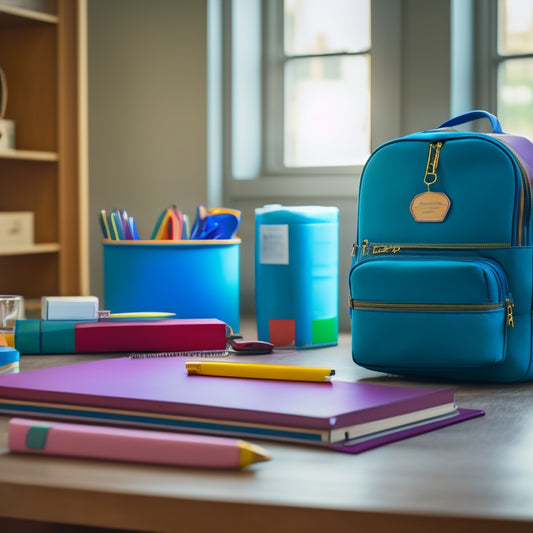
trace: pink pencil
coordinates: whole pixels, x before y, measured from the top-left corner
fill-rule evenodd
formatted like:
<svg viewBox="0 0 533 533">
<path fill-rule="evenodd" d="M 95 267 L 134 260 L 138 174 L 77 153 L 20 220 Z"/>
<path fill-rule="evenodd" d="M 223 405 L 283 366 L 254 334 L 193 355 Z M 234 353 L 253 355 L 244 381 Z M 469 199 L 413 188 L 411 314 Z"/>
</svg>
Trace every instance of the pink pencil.
<svg viewBox="0 0 533 533">
<path fill-rule="evenodd" d="M 216 468 L 241 468 L 253 463 L 270 459 L 269 454 L 262 448 L 242 440 L 230 438 L 145 430 L 55 422 L 17 418 L 11 418 L 8 427 L 8 446 L 11 451 L 39 454 L 102 459 L 120 461 L 195 467 Z"/>
</svg>

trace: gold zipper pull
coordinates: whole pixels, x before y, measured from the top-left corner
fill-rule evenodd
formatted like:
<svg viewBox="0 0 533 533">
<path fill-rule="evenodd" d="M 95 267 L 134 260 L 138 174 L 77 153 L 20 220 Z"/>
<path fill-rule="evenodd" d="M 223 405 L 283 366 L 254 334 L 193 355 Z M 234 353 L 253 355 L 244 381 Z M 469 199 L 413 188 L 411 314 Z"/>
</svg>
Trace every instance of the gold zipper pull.
<svg viewBox="0 0 533 533">
<path fill-rule="evenodd" d="M 431 185 L 437 181 L 437 170 L 440 154 L 441 147 L 443 146 L 443 141 L 439 141 L 435 143 L 430 143 L 429 148 L 428 157 L 424 179 L 429 191 Z"/>
<path fill-rule="evenodd" d="M 366 255 L 366 250 L 369 243 L 368 239 L 364 239 L 362 242 L 362 255 Z"/>
<path fill-rule="evenodd" d="M 372 254 L 379 254 L 388 253 L 390 252 L 394 254 L 400 251 L 401 247 L 398 245 L 373 245 L 372 250 Z"/>
<path fill-rule="evenodd" d="M 514 327 L 514 323 L 513 312 L 514 303 L 508 298 L 507 297 L 506 302 L 507 326 Z"/>
</svg>

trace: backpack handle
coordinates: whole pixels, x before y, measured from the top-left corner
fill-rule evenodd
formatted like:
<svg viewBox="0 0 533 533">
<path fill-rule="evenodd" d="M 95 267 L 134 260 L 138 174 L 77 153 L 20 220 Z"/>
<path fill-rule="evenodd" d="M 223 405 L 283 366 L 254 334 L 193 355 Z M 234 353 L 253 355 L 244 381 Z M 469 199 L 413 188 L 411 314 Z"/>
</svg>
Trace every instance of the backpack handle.
<svg viewBox="0 0 533 533">
<path fill-rule="evenodd" d="M 502 127 L 497 117 L 490 113 L 486 111 L 480 110 L 473 110 L 457 116 L 450 119 L 439 126 L 438 128 L 451 127 L 470 122 L 479 119 L 485 118 L 490 121 L 493 133 L 503 133 Z"/>
</svg>

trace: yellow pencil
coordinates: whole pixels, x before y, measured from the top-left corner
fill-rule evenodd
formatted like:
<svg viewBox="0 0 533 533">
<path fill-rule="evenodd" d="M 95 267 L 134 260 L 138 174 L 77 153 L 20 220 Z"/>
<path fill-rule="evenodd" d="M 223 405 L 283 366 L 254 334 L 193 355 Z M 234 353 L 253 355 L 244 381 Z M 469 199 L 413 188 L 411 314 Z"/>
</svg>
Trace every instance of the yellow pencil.
<svg viewBox="0 0 533 533">
<path fill-rule="evenodd" d="M 168 318 L 176 315 L 172 312 L 125 312 L 123 313 L 111 313 L 103 318 L 118 319 L 124 318 L 129 319 L 133 319 L 137 318 L 139 319 L 162 318 Z"/>
<path fill-rule="evenodd" d="M 186 368 L 189 375 L 202 375 L 226 377 L 236 377 L 262 379 L 321 382 L 330 380 L 335 373 L 333 369 L 328 368 L 310 367 L 269 364 L 247 363 L 215 362 L 211 361 L 207 362 L 192 362 L 186 362 Z"/>
</svg>

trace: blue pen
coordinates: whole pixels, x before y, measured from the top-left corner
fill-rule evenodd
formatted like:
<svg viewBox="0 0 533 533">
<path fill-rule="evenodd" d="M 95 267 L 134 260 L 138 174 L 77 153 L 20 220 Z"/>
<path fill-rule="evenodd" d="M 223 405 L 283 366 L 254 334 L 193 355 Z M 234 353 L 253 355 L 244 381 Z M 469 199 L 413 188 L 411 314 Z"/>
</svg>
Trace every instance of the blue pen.
<svg viewBox="0 0 533 533">
<path fill-rule="evenodd" d="M 127 224 L 128 222 L 129 229 L 133 240 L 139 240 L 139 236 L 137 230 L 135 221 L 134 217 L 128 217 Z"/>
<path fill-rule="evenodd" d="M 129 223 L 129 218 L 127 212 L 124 210 L 120 210 L 119 213 L 120 218 L 123 231 L 124 235 L 125 240 L 132 240 L 134 239 Z"/>
<path fill-rule="evenodd" d="M 197 238 L 200 239 L 216 239 L 218 234 L 222 233 L 222 229 L 219 223 L 213 217 L 208 215 L 203 220 L 200 226 L 201 230 Z"/>
<path fill-rule="evenodd" d="M 216 214 L 208 214 L 197 226 L 198 231 L 195 237 L 197 239 L 230 239 L 234 237 L 240 224 L 240 219 L 232 213 L 218 213 Z"/>
<path fill-rule="evenodd" d="M 124 239 L 126 239 L 126 229 L 125 229 L 127 218 L 127 214 L 125 210 L 118 209 L 114 209 L 115 217 L 119 232 L 119 238 Z"/>
<path fill-rule="evenodd" d="M 207 211 L 204 205 L 198 205 L 196 213 L 196 218 L 192 226 L 190 233 L 190 239 L 199 239 L 201 234 L 205 218 L 207 214 Z"/>
<path fill-rule="evenodd" d="M 210 216 L 214 217 L 219 226 L 219 228 L 214 238 L 225 239 L 230 239 L 234 237 L 237 231 L 240 224 L 240 218 L 235 215 L 231 213 L 223 213 L 222 212 Z"/>
<path fill-rule="evenodd" d="M 124 234 L 121 221 L 119 216 L 116 211 L 115 209 L 111 214 L 111 223 L 113 227 L 113 229 L 117 237 L 117 240 L 124 240 Z"/>
</svg>

